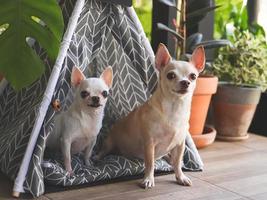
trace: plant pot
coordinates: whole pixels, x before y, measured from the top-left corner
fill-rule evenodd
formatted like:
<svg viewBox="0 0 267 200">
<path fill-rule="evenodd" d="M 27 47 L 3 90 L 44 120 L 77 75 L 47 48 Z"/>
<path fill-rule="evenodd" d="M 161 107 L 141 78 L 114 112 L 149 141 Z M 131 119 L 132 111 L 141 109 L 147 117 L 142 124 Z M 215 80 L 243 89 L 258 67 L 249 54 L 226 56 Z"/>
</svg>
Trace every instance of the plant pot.
<svg viewBox="0 0 267 200">
<path fill-rule="evenodd" d="M 189 132 L 191 133 L 192 137 L 195 135 L 201 135 L 203 132 L 205 122 L 207 115 L 208 110 L 211 99 L 212 94 L 216 93 L 218 82 L 218 78 L 214 76 L 208 76 L 204 77 L 199 77 L 197 80 L 196 87 L 193 95 L 191 109 L 190 122 L 189 120 L 190 127 Z"/>
<path fill-rule="evenodd" d="M 215 139 L 216 135 L 216 131 L 213 127 L 209 126 L 205 126 L 202 134 L 198 135 L 193 135 L 192 138 L 195 144 L 198 149 L 203 148 L 213 143 Z"/>
<path fill-rule="evenodd" d="M 267 92 L 265 92 L 261 94 L 260 100 L 255 113 L 251 124 L 249 130 L 249 132 L 251 132 L 262 135 L 267 136 L 267 125 L 266 121 L 267 105 Z"/>
<path fill-rule="evenodd" d="M 247 139 L 248 137 L 247 131 L 251 122 L 260 98 L 261 92 L 260 88 L 244 87 L 231 85 L 227 83 L 219 83 L 218 87 L 217 92 L 214 96 L 212 101 L 213 107 L 214 124 L 217 131 L 217 139 L 229 141 L 237 141 Z"/>
</svg>

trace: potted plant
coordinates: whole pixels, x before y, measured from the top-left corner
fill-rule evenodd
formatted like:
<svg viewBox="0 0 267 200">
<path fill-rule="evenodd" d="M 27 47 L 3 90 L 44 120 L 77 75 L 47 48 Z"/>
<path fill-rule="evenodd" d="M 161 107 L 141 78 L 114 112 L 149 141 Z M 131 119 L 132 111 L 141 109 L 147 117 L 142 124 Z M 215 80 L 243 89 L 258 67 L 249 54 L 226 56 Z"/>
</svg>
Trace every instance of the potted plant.
<svg viewBox="0 0 267 200">
<path fill-rule="evenodd" d="M 227 40 L 220 40 L 202 41 L 203 37 L 201 33 L 195 33 L 187 37 L 187 31 L 191 29 L 198 24 L 201 19 L 209 12 L 219 7 L 219 6 L 210 6 L 210 0 L 199 1 L 191 1 L 181 0 L 177 4 L 167 0 L 158 0 L 161 2 L 171 7 L 176 8 L 177 12 L 177 20 L 175 19 L 173 20 L 174 30 L 160 23 L 158 24 L 158 28 L 161 30 L 167 31 L 174 35 L 177 40 L 176 59 L 180 59 L 185 60 L 189 59 L 194 49 L 198 46 L 202 45 L 205 49 L 218 48 L 222 46 L 228 45 L 231 43 Z M 209 126 L 204 126 L 206 119 L 209 106 L 212 94 L 216 93 L 218 78 L 209 74 L 205 73 L 201 74 L 197 80 L 196 88 L 192 100 L 191 112 L 190 121 L 190 132 L 195 143 L 198 149 L 206 146 L 210 144 L 214 141 L 216 133 L 215 129 Z"/>
<path fill-rule="evenodd" d="M 252 119 L 262 91 L 264 91 L 267 87 L 267 46 L 265 38 L 261 35 L 255 35 L 248 30 L 244 30 L 240 31 L 240 29 L 236 27 L 232 40 L 233 46 L 224 48 L 219 50 L 217 58 L 213 61 L 213 72 L 218 76 L 220 81 L 217 92 L 213 99 L 214 120 L 214 124 L 217 131 L 217 138 L 222 140 L 233 141 L 242 140 L 248 138 L 247 132 Z"/>
<path fill-rule="evenodd" d="M 195 144 L 196 144 L 197 148 L 202 148 L 207 146 L 213 142 L 215 138 L 216 134 L 216 130 L 211 126 L 205 124 L 207 116 L 208 110 L 212 95 L 216 93 L 218 81 L 218 77 L 213 75 L 210 71 L 210 64 L 209 60 L 206 64 L 205 70 L 201 73 L 197 80 L 196 87 L 193 95 L 191 107 L 191 113 L 189 122 L 190 126 L 189 131 Z M 228 41 L 216 41 L 216 40 L 201 42 L 202 39 L 196 42 L 191 42 L 192 39 L 197 37 L 202 38 L 202 34 L 196 33 L 188 37 L 186 44 L 186 52 L 191 54 L 193 49 L 197 46 L 201 45 L 205 46 L 205 49 L 213 48 L 217 48 L 223 45 L 228 44 Z"/>
</svg>

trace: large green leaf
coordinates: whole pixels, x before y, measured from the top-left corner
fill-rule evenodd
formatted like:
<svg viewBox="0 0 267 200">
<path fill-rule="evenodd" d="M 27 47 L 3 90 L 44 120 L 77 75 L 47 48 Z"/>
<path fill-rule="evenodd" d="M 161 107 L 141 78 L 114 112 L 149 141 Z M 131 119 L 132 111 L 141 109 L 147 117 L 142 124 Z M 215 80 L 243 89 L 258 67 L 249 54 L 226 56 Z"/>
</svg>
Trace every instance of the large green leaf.
<svg viewBox="0 0 267 200">
<path fill-rule="evenodd" d="M 231 42 L 229 40 L 221 39 L 216 39 L 218 40 L 213 40 L 203 41 L 195 45 L 193 48 L 195 48 L 199 46 L 203 46 L 205 49 L 209 49 L 218 48 L 226 46 L 232 47 L 233 46 Z"/>
<path fill-rule="evenodd" d="M 218 6 L 212 6 L 201 8 L 197 10 L 191 11 L 193 12 L 188 12 L 186 16 L 186 23 L 188 27 L 192 27 L 199 23 L 209 12 L 216 10 L 216 9 L 221 7 L 221 5 L 216 5 Z"/>
<path fill-rule="evenodd" d="M 0 0 L 0 26 L 5 24 L 7 28 L 0 35 L 0 71 L 16 90 L 18 90 L 30 84 L 40 77 L 44 71 L 45 67 L 42 61 L 39 57 L 27 42 L 27 38 L 33 38 L 40 43 L 40 44 L 46 51 L 50 59 L 54 61 L 58 53 L 60 43 L 64 27 L 63 19 L 60 7 L 58 5 L 56 0 Z"/>
<path fill-rule="evenodd" d="M 157 23 L 157 28 L 160 30 L 166 31 L 172 34 L 179 40 L 184 40 L 184 37 L 182 36 L 178 33 L 165 25 L 161 23 Z"/>
<path fill-rule="evenodd" d="M 212 11 L 222 6 L 220 5 L 216 5 L 218 6 L 213 6 L 202 8 L 198 10 L 196 10 L 187 14 L 186 19 L 187 17 L 187 20 L 194 17 L 201 17 L 203 15 L 205 16 L 207 13 Z"/>
<path fill-rule="evenodd" d="M 195 33 L 186 38 L 186 53 L 191 53 L 192 55 L 195 45 L 196 45 L 201 42 L 203 38 L 203 34 L 199 33 Z"/>
<path fill-rule="evenodd" d="M 159 2 L 168 6 L 171 7 L 175 8 L 176 10 L 180 12 L 181 11 L 177 8 L 175 0 L 158 0 Z"/>
</svg>

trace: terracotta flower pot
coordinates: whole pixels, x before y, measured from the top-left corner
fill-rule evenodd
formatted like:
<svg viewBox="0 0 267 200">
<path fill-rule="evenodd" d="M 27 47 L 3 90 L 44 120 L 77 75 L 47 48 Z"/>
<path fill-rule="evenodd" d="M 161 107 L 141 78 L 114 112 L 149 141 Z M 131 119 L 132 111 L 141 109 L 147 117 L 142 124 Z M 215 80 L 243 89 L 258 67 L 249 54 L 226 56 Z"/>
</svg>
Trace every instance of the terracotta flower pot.
<svg viewBox="0 0 267 200">
<path fill-rule="evenodd" d="M 213 143 L 215 139 L 216 135 L 216 131 L 213 127 L 209 126 L 205 126 L 202 134 L 200 135 L 193 135 L 193 137 L 192 138 L 195 144 L 198 149 L 203 148 Z"/>
<path fill-rule="evenodd" d="M 191 110 L 191 114 L 189 124 L 190 122 L 190 127 L 189 132 L 190 132 L 192 136 L 197 135 L 201 135 L 203 131 L 204 127 L 204 124 L 206 119 L 209 106 L 211 99 L 212 94 L 216 93 L 218 82 L 218 78 L 214 76 L 209 76 L 205 77 L 198 77 L 196 86 L 192 100 Z"/>
<path fill-rule="evenodd" d="M 190 122 L 190 127 L 189 132 L 191 133 L 192 137 L 193 140 L 197 148 L 202 148 L 210 144 L 214 141 L 216 135 L 216 131 L 213 128 L 209 127 L 204 129 L 204 125 L 206 120 L 208 110 L 211 99 L 212 94 L 216 93 L 218 82 L 218 78 L 213 76 L 209 76 L 205 77 L 199 77 L 197 80 L 196 88 L 192 99 L 191 112 L 190 119 L 189 124 Z"/>
<path fill-rule="evenodd" d="M 248 138 L 247 132 L 251 122 L 261 95 L 261 91 L 259 88 L 243 87 L 239 87 L 235 86 L 225 83 L 220 83 L 216 94 L 213 98 L 212 102 L 213 106 L 214 118 L 214 124 L 217 131 L 217 138 L 222 140 L 231 141 L 236 141 L 243 140 Z"/>
</svg>

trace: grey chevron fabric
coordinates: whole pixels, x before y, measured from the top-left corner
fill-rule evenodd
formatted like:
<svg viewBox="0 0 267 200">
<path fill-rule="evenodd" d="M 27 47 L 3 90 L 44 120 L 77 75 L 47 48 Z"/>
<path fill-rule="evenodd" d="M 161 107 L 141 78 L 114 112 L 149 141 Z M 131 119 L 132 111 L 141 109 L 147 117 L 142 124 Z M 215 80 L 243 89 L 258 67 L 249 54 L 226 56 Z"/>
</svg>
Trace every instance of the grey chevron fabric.
<svg viewBox="0 0 267 200">
<path fill-rule="evenodd" d="M 125 8 L 119 5 L 110 4 L 95 0 L 87 0 L 80 17 L 61 71 L 54 94 L 53 99 L 60 99 L 63 109 L 67 109 L 72 101 L 72 91 L 70 87 L 70 75 L 73 66 L 79 66 L 87 77 L 94 76 L 98 77 L 107 66 L 112 66 L 114 73 L 113 87 L 106 107 L 103 125 L 98 140 L 98 145 L 104 139 L 111 125 L 118 119 L 126 115 L 137 106 L 145 102 L 154 90 L 157 83 L 157 75 L 153 66 L 153 61 L 143 43 L 144 37 L 138 30 L 137 26 Z M 45 192 L 44 182 L 51 185 L 67 186 L 84 184 L 126 176 L 133 176 L 142 174 L 144 169 L 143 161 L 135 159 L 131 160 L 115 155 L 111 155 L 98 162 L 92 162 L 91 166 L 84 166 L 82 153 L 72 156 L 72 166 L 76 175 L 69 177 L 63 167 L 61 155 L 45 151 L 45 142 L 53 127 L 53 119 L 55 112 L 52 107 L 49 107 L 38 138 L 31 160 L 24 185 L 25 190 L 35 196 L 39 196 Z M 11 178 L 15 179 L 27 145 L 45 89 L 52 70 L 52 66 L 47 59 L 46 55 L 41 48 L 35 46 L 36 51 L 47 64 L 46 72 L 41 78 L 29 87 L 17 93 L 8 85 L 0 97 L 0 169 Z M 202 169 L 202 164 L 194 145 L 187 143 L 184 159 L 184 169 L 197 171 Z M 66 24 L 75 4 L 76 0 L 65 0 L 61 4 Z M 173 171 L 165 160 L 157 160 L 155 164 L 155 171 L 160 172 Z M 44 151 L 45 155 L 43 160 Z"/>
</svg>

